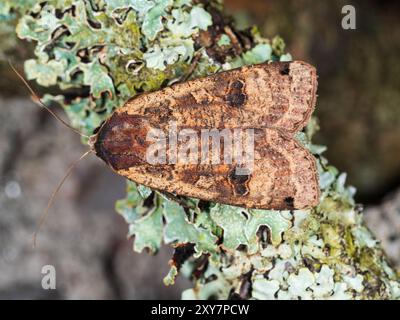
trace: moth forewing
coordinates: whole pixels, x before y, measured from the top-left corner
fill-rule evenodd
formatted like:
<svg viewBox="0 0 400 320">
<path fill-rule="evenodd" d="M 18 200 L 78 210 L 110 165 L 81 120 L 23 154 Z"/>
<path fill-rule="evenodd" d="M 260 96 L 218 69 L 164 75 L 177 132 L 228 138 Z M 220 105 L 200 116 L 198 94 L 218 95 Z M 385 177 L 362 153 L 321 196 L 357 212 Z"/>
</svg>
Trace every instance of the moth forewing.
<svg viewBox="0 0 400 320">
<path fill-rule="evenodd" d="M 316 100 L 317 78 L 315 68 L 307 63 L 296 61 L 295 62 L 273 63 L 254 65 L 215 74 L 207 77 L 176 84 L 158 91 L 141 95 L 132 99 L 115 112 L 146 116 L 158 125 L 167 125 L 170 120 L 174 119 L 178 127 L 195 128 L 235 128 L 239 126 L 243 128 L 259 128 L 270 127 L 280 129 L 289 134 L 293 134 L 303 128 L 308 121 L 314 109 Z"/>
<path fill-rule="evenodd" d="M 115 111 L 99 130 L 94 140 L 94 151 L 120 175 L 151 188 L 201 199 L 251 208 L 274 209 L 301 209 L 317 205 L 319 197 L 318 177 L 314 157 L 293 138 L 294 133 L 303 128 L 309 119 L 314 109 L 317 85 L 315 68 L 303 62 L 279 62 L 245 67 L 182 83 L 134 98 Z M 226 137 L 235 137 L 235 133 L 245 131 L 248 136 L 253 132 L 253 140 L 245 140 L 244 147 L 252 146 L 251 155 L 245 155 L 252 163 L 249 172 L 239 172 L 243 165 L 238 157 L 232 156 L 243 152 L 237 152 L 238 144 L 229 142 Z M 219 148 L 211 154 L 220 156 L 222 162 L 204 161 L 204 143 L 203 134 L 206 129 L 218 135 L 210 138 Z M 226 151 L 232 144 L 236 150 L 229 155 Z M 149 149 L 154 155 L 149 161 Z M 154 142 L 155 134 L 160 138 Z"/>
</svg>

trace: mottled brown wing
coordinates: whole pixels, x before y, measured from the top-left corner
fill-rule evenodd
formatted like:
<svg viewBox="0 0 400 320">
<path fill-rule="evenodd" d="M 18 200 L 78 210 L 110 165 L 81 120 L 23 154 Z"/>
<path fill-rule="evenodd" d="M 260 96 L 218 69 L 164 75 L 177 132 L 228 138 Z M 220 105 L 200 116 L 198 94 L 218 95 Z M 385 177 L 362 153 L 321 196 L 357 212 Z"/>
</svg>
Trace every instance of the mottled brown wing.
<svg viewBox="0 0 400 320">
<path fill-rule="evenodd" d="M 132 99 L 115 112 L 145 116 L 156 126 L 165 126 L 171 121 L 175 121 L 179 127 L 194 128 L 234 128 L 239 126 L 243 128 L 277 128 L 290 135 L 302 129 L 306 124 L 314 110 L 316 99 L 317 79 L 315 67 L 303 62 L 295 61 L 293 62 L 276 62 L 244 67 L 203 78 L 176 84 L 159 91 L 141 95 Z"/>
<path fill-rule="evenodd" d="M 254 166 L 251 174 L 246 176 L 236 175 L 236 164 L 202 165 L 191 164 L 186 165 L 174 164 L 153 165 L 147 162 L 146 153 L 151 143 L 145 139 L 147 134 L 152 127 L 151 123 L 141 116 L 115 113 L 103 127 L 99 134 L 95 147 L 96 153 L 120 175 L 151 188 L 161 190 L 180 195 L 250 208 L 273 209 L 300 209 L 316 205 L 319 198 L 319 190 L 314 157 L 294 139 L 283 134 L 279 130 L 269 129 L 256 129 L 254 137 Z"/>
<path fill-rule="evenodd" d="M 300 209 L 313 206 L 318 203 L 319 195 L 317 172 L 314 157 L 293 138 L 293 134 L 304 127 L 314 109 L 317 85 L 315 68 L 303 62 L 289 62 L 264 64 L 246 67 L 175 85 L 156 92 L 141 95 L 131 100 L 122 107 L 116 110 L 100 129 L 95 139 L 95 153 L 114 169 L 120 175 L 151 188 L 201 199 L 251 208 L 274 209 Z M 235 172 L 236 164 L 210 165 L 148 164 L 145 154 L 148 149 L 147 133 L 152 129 L 157 128 L 167 133 L 172 123 L 179 129 L 188 128 L 198 131 L 202 129 L 249 128 L 256 130 L 254 169 L 249 176 L 237 176 Z"/>
</svg>

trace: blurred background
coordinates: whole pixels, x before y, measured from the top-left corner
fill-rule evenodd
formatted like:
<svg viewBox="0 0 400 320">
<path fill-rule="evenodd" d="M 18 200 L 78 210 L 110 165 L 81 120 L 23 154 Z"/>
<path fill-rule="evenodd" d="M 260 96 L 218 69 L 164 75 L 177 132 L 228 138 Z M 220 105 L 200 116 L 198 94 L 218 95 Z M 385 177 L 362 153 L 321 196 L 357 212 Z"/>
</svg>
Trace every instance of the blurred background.
<svg viewBox="0 0 400 320">
<path fill-rule="evenodd" d="M 31 235 L 49 197 L 70 163 L 77 159 L 86 150 L 75 135 L 59 125 L 30 101 L 27 93 L 4 61 L 0 65 L 0 299 L 20 298 L 89 299 L 101 298 L 146 299 L 178 299 L 182 290 L 192 285 L 181 276 L 174 287 L 165 287 L 161 281 L 167 272 L 171 249 L 166 247 L 156 256 L 133 253 L 132 241 L 126 241 L 127 225 L 114 211 L 114 202 L 124 196 L 125 182 L 93 156 L 81 162 L 58 195 L 45 226 L 39 236 L 37 249 L 31 249 Z M 393 264 L 400 268 L 400 65 L 398 58 L 400 51 L 400 2 L 393 0 L 346 1 L 336 0 L 317 1 L 307 0 L 225 0 L 226 9 L 242 28 L 257 24 L 265 37 L 279 35 L 286 41 L 287 49 L 295 59 L 308 61 L 317 67 L 319 75 L 319 95 L 316 113 L 320 120 L 321 131 L 315 136 L 316 143 L 327 145 L 328 150 L 325 155 L 333 165 L 348 173 L 348 181 L 358 189 L 356 200 L 366 206 L 366 222 L 382 242 Z M 45 291 L 40 286 L 42 265 L 53 264 L 57 271 L 57 289 Z M 357 30 L 343 30 L 341 26 L 341 10 L 344 4 L 354 4 L 357 15 Z M 11 54 L 22 57 L 29 56 L 29 46 L 23 43 Z M 7 42 L 0 29 L 0 47 Z"/>
</svg>

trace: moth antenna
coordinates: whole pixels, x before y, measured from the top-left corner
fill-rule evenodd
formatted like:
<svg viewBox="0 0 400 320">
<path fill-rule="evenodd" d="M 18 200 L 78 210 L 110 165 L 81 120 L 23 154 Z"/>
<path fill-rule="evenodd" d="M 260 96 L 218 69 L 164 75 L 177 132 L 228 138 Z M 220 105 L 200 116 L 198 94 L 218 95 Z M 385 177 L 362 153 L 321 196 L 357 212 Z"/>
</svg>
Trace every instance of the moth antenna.
<svg viewBox="0 0 400 320">
<path fill-rule="evenodd" d="M 53 203 L 56 196 L 60 190 L 64 183 L 71 174 L 78 163 L 87 156 L 94 151 L 92 150 L 88 150 L 83 154 L 69 166 L 64 176 L 60 182 L 59 183 L 57 187 L 53 192 L 48 202 L 46 209 L 45 209 L 40 217 L 38 224 L 35 231 L 33 235 L 32 241 L 33 249 L 34 247 L 35 249 L 36 245 L 37 236 L 47 217 L 50 209 Z"/>
<path fill-rule="evenodd" d="M 19 78 L 30 92 L 32 97 L 33 101 L 38 104 L 51 114 L 54 118 L 60 122 L 65 126 L 74 132 L 81 136 L 86 138 L 90 138 L 89 136 L 82 133 L 80 131 L 73 127 L 60 117 L 53 111 L 47 106 L 45 104 L 38 96 L 22 75 L 18 72 L 9 59 L 9 64 L 12 69 Z"/>
</svg>

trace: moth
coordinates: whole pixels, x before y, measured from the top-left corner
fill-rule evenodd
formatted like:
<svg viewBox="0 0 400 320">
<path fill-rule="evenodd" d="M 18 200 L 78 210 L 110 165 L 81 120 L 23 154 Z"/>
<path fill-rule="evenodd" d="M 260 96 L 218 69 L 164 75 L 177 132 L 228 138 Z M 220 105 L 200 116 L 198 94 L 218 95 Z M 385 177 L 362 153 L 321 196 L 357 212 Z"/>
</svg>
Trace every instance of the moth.
<svg viewBox="0 0 400 320">
<path fill-rule="evenodd" d="M 285 210 L 309 208 L 318 204 L 320 193 L 315 157 L 293 137 L 306 125 L 315 107 L 316 101 L 317 80 L 316 69 L 305 62 L 294 61 L 292 62 L 275 62 L 248 66 L 181 83 L 174 84 L 161 90 L 136 96 L 119 108 L 96 130 L 89 143 L 94 153 L 118 174 L 135 182 L 157 190 L 181 196 L 187 196 L 203 200 L 250 208 Z M 190 130 L 200 135 L 204 129 L 228 130 L 253 130 L 254 138 L 252 170 L 246 174 L 237 174 L 238 162 L 216 164 L 167 162 L 155 164 L 148 161 L 147 152 L 152 145 L 147 136 L 155 128 L 167 131 L 171 129 L 172 123 L 179 130 Z M 170 136 L 165 135 L 165 144 L 172 143 Z"/>
</svg>

